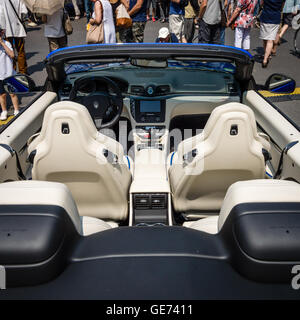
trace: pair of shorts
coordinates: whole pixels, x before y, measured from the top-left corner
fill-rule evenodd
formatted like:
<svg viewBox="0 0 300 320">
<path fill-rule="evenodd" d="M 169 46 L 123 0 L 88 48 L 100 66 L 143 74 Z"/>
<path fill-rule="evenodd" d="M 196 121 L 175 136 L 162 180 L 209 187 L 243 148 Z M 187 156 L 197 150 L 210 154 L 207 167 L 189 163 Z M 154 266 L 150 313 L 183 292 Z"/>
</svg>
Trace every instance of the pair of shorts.
<svg viewBox="0 0 300 320">
<path fill-rule="evenodd" d="M 216 44 L 220 44 L 221 26 L 220 22 L 219 24 L 217 24 L 211 25 L 204 22 L 202 18 L 199 22 L 199 26 L 198 41 L 200 43 Z"/>
<path fill-rule="evenodd" d="M 181 39 L 184 34 L 183 35 L 184 29 L 184 17 L 181 15 L 173 15 L 173 14 L 169 16 L 169 29 L 170 33 L 174 33 L 179 41 L 180 43 L 181 41 Z"/>
<path fill-rule="evenodd" d="M 56 38 L 48 37 L 49 51 L 51 52 L 56 50 L 60 48 L 63 48 L 67 46 L 67 36 L 62 36 L 64 37 Z"/>
<path fill-rule="evenodd" d="M 277 34 L 279 30 L 279 24 L 269 24 L 261 23 L 260 26 L 260 39 L 265 40 L 273 40 L 273 42 L 276 38 Z"/>
<path fill-rule="evenodd" d="M 147 8 L 149 11 L 150 7 L 151 3 L 152 3 L 152 7 L 155 11 L 156 9 L 156 0 L 147 0 Z"/>
<path fill-rule="evenodd" d="M 1 95 L 5 93 L 6 93 L 4 89 L 3 82 L 3 80 L 0 80 L 0 95 Z"/>
<path fill-rule="evenodd" d="M 283 13 L 283 25 L 289 25 L 287 26 L 292 27 L 292 23 L 293 15 L 292 13 Z"/>
<path fill-rule="evenodd" d="M 241 48 L 247 50 L 251 49 L 250 48 L 250 32 L 251 28 L 250 27 L 248 28 L 236 27 L 235 30 L 235 47 Z"/>
</svg>

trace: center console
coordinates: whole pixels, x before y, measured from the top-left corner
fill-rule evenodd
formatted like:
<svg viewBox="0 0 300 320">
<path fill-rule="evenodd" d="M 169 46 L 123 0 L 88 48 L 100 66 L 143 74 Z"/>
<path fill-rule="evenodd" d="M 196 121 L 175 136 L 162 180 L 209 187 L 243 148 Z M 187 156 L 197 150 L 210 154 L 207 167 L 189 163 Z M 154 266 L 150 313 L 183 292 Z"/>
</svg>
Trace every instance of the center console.
<svg viewBox="0 0 300 320">
<path fill-rule="evenodd" d="M 153 100 L 135 99 L 131 98 L 130 101 L 130 107 L 131 113 L 133 117 L 137 123 L 160 123 L 165 121 L 166 100 Z"/>
<path fill-rule="evenodd" d="M 168 131 L 164 125 L 166 114 L 166 99 L 159 99 L 143 97 L 135 97 L 130 99 L 130 111 L 131 115 L 135 121 L 135 126 L 133 136 L 135 149 L 134 170 L 134 178 L 130 188 L 130 212 L 129 225 L 142 226 L 172 225 L 171 206 L 171 196 L 166 167 L 166 145 Z"/>
</svg>

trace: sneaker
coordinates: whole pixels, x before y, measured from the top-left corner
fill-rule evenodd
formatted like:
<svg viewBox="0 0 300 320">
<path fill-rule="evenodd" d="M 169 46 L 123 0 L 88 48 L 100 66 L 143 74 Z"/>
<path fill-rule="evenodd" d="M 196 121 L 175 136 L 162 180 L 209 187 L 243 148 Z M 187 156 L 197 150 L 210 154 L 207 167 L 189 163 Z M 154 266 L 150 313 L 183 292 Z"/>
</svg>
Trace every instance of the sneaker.
<svg viewBox="0 0 300 320">
<path fill-rule="evenodd" d="M 75 16 L 75 20 L 79 20 L 80 18 L 80 16 Z"/>
<path fill-rule="evenodd" d="M 28 23 L 28 26 L 32 27 L 36 27 L 37 25 L 38 24 L 32 21 Z"/>
<path fill-rule="evenodd" d="M 7 111 L 2 111 L 0 116 L 0 120 L 6 120 L 7 118 Z"/>
<path fill-rule="evenodd" d="M 155 17 L 152 17 L 152 21 L 155 22 L 156 21 Z"/>
<path fill-rule="evenodd" d="M 19 110 L 15 110 L 14 112 L 14 116 L 18 115 L 20 111 Z"/>
<path fill-rule="evenodd" d="M 147 14 L 147 18 L 146 18 L 148 22 L 150 19 L 150 18 Z"/>
</svg>

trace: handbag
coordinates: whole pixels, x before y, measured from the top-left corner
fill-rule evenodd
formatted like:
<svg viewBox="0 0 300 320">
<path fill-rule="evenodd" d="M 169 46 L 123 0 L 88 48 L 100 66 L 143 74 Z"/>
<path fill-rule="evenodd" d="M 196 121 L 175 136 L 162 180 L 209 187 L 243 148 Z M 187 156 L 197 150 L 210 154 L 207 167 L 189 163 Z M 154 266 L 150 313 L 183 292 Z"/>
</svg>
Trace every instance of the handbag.
<svg viewBox="0 0 300 320">
<path fill-rule="evenodd" d="M 70 18 L 67 12 L 64 9 L 63 20 L 63 27 L 66 35 L 71 35 L 73 33 L 73 29 Z"/>
<path fill-rule="evenodd" d="M 100 25 L 93 24 L 95 25 L 90 25 L 90 27 L 88 29 L 86 37 L 86 43 L 89 44 L 93 44 L 104 43 L 104 30 L 103 23 L 102 21 Z"/>
<path fill-rule="evenodd" d="M 128 28 L 132 26 L 132 20 L 129 15 L 124 5 L 122 4 L 120 4 L 116 9 L 116 26 L 122 28 Z"/>
</svg>

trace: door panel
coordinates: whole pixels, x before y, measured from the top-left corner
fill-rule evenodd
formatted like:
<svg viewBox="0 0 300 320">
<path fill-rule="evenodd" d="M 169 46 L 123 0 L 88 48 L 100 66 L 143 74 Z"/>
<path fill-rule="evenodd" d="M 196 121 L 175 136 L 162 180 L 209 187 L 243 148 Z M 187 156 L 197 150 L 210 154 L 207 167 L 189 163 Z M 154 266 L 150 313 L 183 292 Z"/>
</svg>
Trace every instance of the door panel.
<svg viewBox="0 0 300 320">
<path fill-rule="evenodd" d="M 22 168 L 24 173 L 28 168 L 28 164 L 26 163 L 27 153 L 26 143 L 30 136 L 37 132 L 41 127 L 44 113 L 47 107 L 57 100 L 57 94 L 52 92 L 46 92 L 31 105 L 16 119 L 0 134 L 0 143 L 8 145 L 18 152 Z M 16 169 L 16 156 L 12 157 L 10 153 L 4 149 L 0 147 L 0 182 L 8 180 L 16 180 L 18 176 Z"/>
<path fill-rule="evenodd" d="M 282 179 L 292 178 L 300 182 L 300 133 L 296 128 L 262 97 L 252 89 L 244 94 L 243 99 L 243 103 L 251 107 L 255 114 L 257 122 L 278 146 L 272 145 L 271 154 L 274 160 L 272 162 L 276 170 L 281 150 L 289 143 L 298 140 L 299 143 L 289 150 L 287 155 L 284 158 L 284 163 L 282 175 Z M 279 146 L 280 150 L 277 150 Z"/>
</svg>

